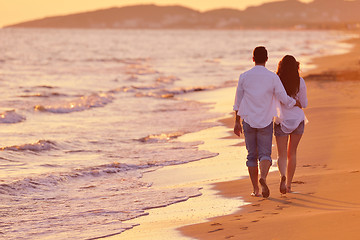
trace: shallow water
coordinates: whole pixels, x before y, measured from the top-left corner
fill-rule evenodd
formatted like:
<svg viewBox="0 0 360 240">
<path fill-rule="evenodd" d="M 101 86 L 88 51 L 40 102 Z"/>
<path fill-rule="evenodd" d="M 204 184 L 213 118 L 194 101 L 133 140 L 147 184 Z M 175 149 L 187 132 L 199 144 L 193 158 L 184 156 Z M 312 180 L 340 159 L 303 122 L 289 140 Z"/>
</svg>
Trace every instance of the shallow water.
<svg viewBox="0 0 360 240">
<path fill-rule="evenodd" d="M 313 31 L 248 31 L 166 30 L 75 30 L 41 29 L 0 29 L 0 86 L 2 90 L 0 112 L 0 236 L 6 239 L 83 239 L 121 232 L 132 227 L 123 221 L 147 214 L 147 209 L 168 205 L 200 195 L 198 187 L 169 189 L 160 191 L 152 188 L 151 183 L 142 181 L 142 173 L 166 166 L 217 156 L 217 152 L 199 151 L 198 146 L 201 142 L 179 142 L 179 136 L 216 125 L 206 120 L 222 116 L 209 110 L 213 105 L 184 99 L 183 93 L 205 91 L 236 85 L 239 73 L 252 66 L 251 57 L 252 49 L 258 45 L 265 45 L 270 53 L 268 67 L 274 71 L 277 63 L 284 54 L 293 54 L 301 63 L 304 70 L 312 67 L 309 63 L 310 57 L 346 51 L 350 46 L 335 42 L 348 37 L 335 32 Z"/>
</svg>

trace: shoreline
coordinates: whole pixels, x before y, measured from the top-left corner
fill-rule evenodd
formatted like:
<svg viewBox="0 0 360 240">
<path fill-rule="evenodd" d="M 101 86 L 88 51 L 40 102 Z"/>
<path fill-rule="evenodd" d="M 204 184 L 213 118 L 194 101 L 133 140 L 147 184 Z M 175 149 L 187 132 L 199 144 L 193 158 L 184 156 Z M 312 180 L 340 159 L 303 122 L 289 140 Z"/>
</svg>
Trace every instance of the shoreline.
<svg viewBox="0 0 360 240">
<path fill-rule="evenodd" d="M 204 186 L 200 191 L 203 195 L 191 198 L 186 201 L 159 208 L 148 210 L 149 215 L 134 219 L 126 222 L 138 223 L 139 225 L 120 234 L 104 237 L 108 239 L 130 239 L 134 240 L 143 239 L 150 236 L 154 239 L 158 240 L 221 239 L 238 239 L 236 234 L 241 234 L 246 230 L 251 230 L 248 234 L 252 236 L 253 232 L 247 225 L 237 222 L 250 216 L 254 219 L 248 222 L 255 224 L 268 217 L 272 219 L 280 214 L 283 209 L 290 208 L 290 199 L 278 198 L 277 187 L 278 178 L 277 167 L 273 167 L 268 180 L 272 195 L 277 196 L 272 200 L 278 205 L 273 212 L 269 212 L 272 206 L 262 206 L 265 201 L 261 198 L 253 198 L 248 196 L 251 191 L 251 185 L 249 181 L 247 171 L 234 171 L 235 167 L 240 169 L 245 167 L 246 150 L 243 143 L 239 143 L 239 139 L 232 134 L 233 117 L 229 111 L 229 105 L 233 102 L 234 87 L 230 88 L 211 91 L 211 94 L 204 92 L 186 94 L 192 99 L 209 102 L 223 98 L 230 95 L 231 102 L 217 102 L 212 111 L 222 111 L 224 117 L 217 120 L 222 125 L 198 132 L 188 134 L 178 140 L 183 141 L 196 141 L 205 139 L 204 144 L 198 145 L 200 149 L 208 150 L 215 149 L 219 156 L 175 166 L 168 166 L 149 173 L 144 174 L 143 180 L 153 182 L 153 187 L 169 187 L 178 185 L 187 186 Z M 326 164 L 305 164 L 301 163 L 303 170 L 298 167 L 294 180 L 299 182 L 293 185 L 294 190 L 300 187 L 308 187 L 310 183 L 298 179 L 299 176 L 316 180 L 316 172 Z M 323 75 L 324 71 L 319 72 L 325 59 L 333 56 L 326 56 L 318 58 L 314 58 L 314 62 L 319 68 L 309 71 L 308 75 L 313 74 Z M 228 205 L 232 210 L 226 207 L 217 213 L 210 213 L 209 208 L 214 210 L 214 206 L 209 206 L 209 202 L 215 202 L 219 205 Z M 233 222 L 235 229 L 228 231 L 224 227 L 227 222 Z M 324 81 L 310 81 L 310 85 L 314 84 L 318 88 L 322 88 Z M 218 171 L 221 162 L 228 167 L 222 169 L 220 175 Z M 200 168 L 208 172 L 207 176 L 195 170 Z M 276 159 L 276 148 L 273 147 L 273 159 Z M 276 229 L 278 225 L 270 223 L 271 229 Z M 334 66 L 339 55 L 334 55 Z M 360 38 L 356 46 L 360 49 Z M 179 173 L 187 174 L 185 179 Z M 256 239 L 248 236 L 243 239 Z M 302 151 L 302 142 L 298 150 Z M 261 215 L 267 209 L 269 213 Z M 332 201 L 324 203 L 331 205 Z M 240 152 L 241 156 L 234 156 Z M 229 161 L 229 156 L 234 159 Z M 311 125 L 314 120 L 310 119 Z M 209 174 L 214 176 L 209 178 Z M 258 232 L 262 232 L 261 227 Z M 307 172 L 310 168 L 311 172 Z M 229 176 L 225 176 L 230 172 Z"/>
<path fill-rule="evenodd" d="M 205 223 L 191 225 L 178 228 L 184 235 L 198 239 L 262 239 L 266 233 L 266 239 L 354 239 L 360 232 L 358 228 L 360 221 L 360 201 L 356 190 L 360 185 L 360 164 L 356 158 L 356 151 L 360 146 L 357 139 L 360 132 L 358 124 L 360 117 L 360 105 L 356 100 L 360 91 L 360 37 L 346 41 L 354 44 L 350 52 L 343 54 L 314 58 L 313 63 L 318 67 L 304 74 L 308 89 L 309 107 L 305 109 L 305 113 L 310 121 L 305 128 L 305 132 L 298 149 L 298 164 L 292 188 L 295 192 L 282 196 L 279 191 L 279 175 L 277 171 L 269 173 L 267 182 L 272 193 L 268 199 L 250 197 L 252 189 L 249 178 L 231 181 L 214 183 L 214 188 L 222 195 L 229 198 L 240 197 L 246 202 L 250 203 L 235 213 L 214 218 Z M 233 123 L 233 117 L 221 120 L 231 131 Z"/>
<path fill-rule="evenodd" d="M 240 152 L 236 146 L 240 140 L 231 138 L 226 126 L 219 124 L 219 126 L 209 128 L 196 132 L 187 134 L 179 137 L 179 141 L 203 141 L 204 143 L 198 146 L 199 150 L 206 150 L 219 152 L 218 156 L 178 165 L 167 166 L 152 172 L 145 173 L 142 179 L 147 182 L 153 182 L 152 188 L 157 188 L 200 187 L 201 196 L 194 197 L 182 202 L 177 203 L 161 208 L 151 209 L 147 211 L 149 215 L 134 219 L 126 222 L 133 223 L 138 223 L 139 225 L 120 234 L 106 237 L 106 239 L 126 239 L 139 240 L 146 239 L 150 235 L 151 239 L 162 240 L 189 240 L 193 238 L 181 234 L 177 229 L 181 226 L 197 223 L 207 222 L 209 218 L 231 214 L 246 203 L 240 198 L 229 199 L 220 195 L 218 190 L 212 188 L 214 183 L 234 180 L 247 176 L 247 169 L 241 168 L 245 163 L 245 148 Z M 190 93 L 185 96 L 189 99 L 208 102 L 208 92 L 200 92 L 196 93 Z M 212 110 L 216 112 L 223 111 L 225 118 L 228 114 L 224 106 L 228 106 L 228 98 L 223 101 L 217 102 Z M 211 92 L 219 96 L 223 96 L 227 94 L 233 94 L 233 87 L 229 87 L 212 91 Z M 243 156 L 239 158 L 234 156 L 234 154 Z"/>
</svg>

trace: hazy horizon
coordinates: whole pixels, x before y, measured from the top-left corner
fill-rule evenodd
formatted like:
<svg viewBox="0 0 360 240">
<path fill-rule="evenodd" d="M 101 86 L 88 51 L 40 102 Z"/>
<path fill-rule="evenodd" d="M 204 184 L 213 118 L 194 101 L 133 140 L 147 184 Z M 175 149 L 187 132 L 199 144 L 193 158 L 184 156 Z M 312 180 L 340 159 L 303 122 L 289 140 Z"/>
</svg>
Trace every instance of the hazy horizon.
<svg viewBox="0 0 360 240">
<path fill-rule="evenodd" d="M 121 7 L 133 5 L 148 4 L 155 4 L 160 6 L 173 5 L 179 5 L 203 12 L 205 11 L 222 8 L 231 8 L 243 10 L 250 6 L 254 6 L 269 2 L 283 1 L 281 0 L 245 0 L 240 2 L 235 0 L 224 0 L 220 2 L 197 1 L 185 0 L 181 1 L 177 0 L 155 0 L 151 1 L 137 0 L 124 0 L 119 4 L 117 0 L 106 0 L 99 2 L 94 0 L 90 1 L 78 0 L 75 5 L 74 1 L 66 0 L 59 2 L 40 0 L 35 0 L 30 2 L 25 0 L 16 0 L 5 3 L 0 3 L 0 28 L 5 26 L 47 17 L 68 15 L 82 12 L 86 12 L 115 7 Z M 299 0 L 302 2 L 312 2 L 312 0 Z M 23 6 L 20 9 L 19 6 Z"/>
</svg>

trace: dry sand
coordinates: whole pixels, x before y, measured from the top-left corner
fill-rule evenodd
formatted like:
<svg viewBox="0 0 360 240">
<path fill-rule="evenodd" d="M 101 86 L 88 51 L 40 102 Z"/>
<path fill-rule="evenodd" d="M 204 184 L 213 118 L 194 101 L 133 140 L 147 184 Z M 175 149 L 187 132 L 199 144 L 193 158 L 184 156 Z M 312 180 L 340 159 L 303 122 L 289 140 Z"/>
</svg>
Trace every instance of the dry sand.
<svg viewBox="0 0 360 240">
<path fill-rule="evenodd" d="M 252 189 L 249 178 L 225 182 L 215 183 L 214 188 L 222 195 L 230 199 L 240 197 L 246 202 L 250 203 L 233 214 L 212 218 L 207 222 L 186 226 L 180 229 L 183 234 L 192 238 L 209 240 L 230 239 L 290 239 L 294 240 L 315 239 L 359 239 L 360 231 L 360 162 L 358 154 L 360 147 L 360 38 L 350 40 L 355 46 L 351 53 L 314 59 L 314 63 L 319 67 L 308 73 L 308 77 L 305 76 L 308 90 L 309 106 L 305 111 L 310 122 L 306 125 L 305 132 L 298 149 L 298 164 L 292 187 L 293 192 L 282 196 L 279 191 L 279 184 L 280 178 L 278 172 L 271 172 L 268 177 L 268 183 L 271 193 L 268 199 L 250 197 Z M 222 121 L 231 130 L 233 126 L 233 117 Z"/>
</svg>

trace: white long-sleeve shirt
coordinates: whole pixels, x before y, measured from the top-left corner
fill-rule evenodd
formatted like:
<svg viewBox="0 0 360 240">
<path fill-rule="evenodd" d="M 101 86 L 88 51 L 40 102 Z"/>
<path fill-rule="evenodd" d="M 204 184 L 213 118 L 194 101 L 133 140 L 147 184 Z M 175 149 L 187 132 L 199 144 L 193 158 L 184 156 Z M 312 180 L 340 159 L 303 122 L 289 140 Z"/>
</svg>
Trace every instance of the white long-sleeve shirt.
<svg viewBox="0 0 360 240">
<path fill-rule="evenodd" d="M 296 103 L 294 99 L 288 96 L 278 76 L 261 65 L 257 65 L 240 75 L 236 92 L 235 101 L 233 108 L 234 111 L 238 111 L 238 115 L 253 128 L 263 128 L 269 125 L 277 114 L 276 104 L 277 100 L 289 107 L 293 107 Z"/>
<path fill-rule="evenodd" d="M 290 133 L 292 132 L 299 126 L 300 122 L 304 121 L 305 119 L 305 115 L 303 110 L 298 107 L 289 107 L 285 105 L 281 104 L 280 103 L 278 114 L 279 114 L 275 119 L 276 124 L 280 124 L 281 128 L 284 133 Z M 300 82 L 299 91 L 295 97 L 301 104 L 302 108 L 306 108 L 308 104 L 307 93 L 305 82 L 303 78 L 300 78 Z"/>
</svg>

